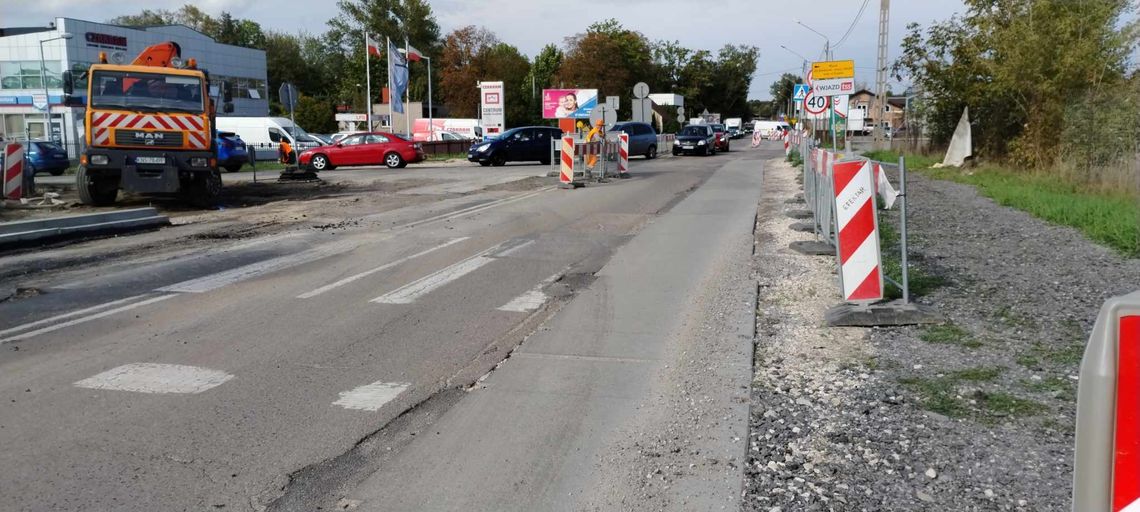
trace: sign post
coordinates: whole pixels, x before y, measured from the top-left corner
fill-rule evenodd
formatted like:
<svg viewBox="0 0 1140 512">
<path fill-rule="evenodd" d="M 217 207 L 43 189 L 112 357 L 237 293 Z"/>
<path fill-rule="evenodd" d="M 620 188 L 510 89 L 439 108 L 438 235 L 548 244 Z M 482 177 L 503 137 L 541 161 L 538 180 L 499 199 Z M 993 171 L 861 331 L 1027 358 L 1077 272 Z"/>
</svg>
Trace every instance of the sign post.
<svg viewBox="0 0 1140 512">
<path fill-rule="evenodd" d="M 505 109 L 504 86 L 502 80 L 493 82 L 479 82 L 481 97 L 481 114 L 483 125 L 483 132 L 484 138 L 501 135 L 505 128 Z"/>
<path fill-rule="evenodd" d="M 279 100 L 289 108 L 291 122 L 296 126 L 294 113 L 298 94 L 297 89 L 290 82 L 283 82 L 279 88 Z M 296 136 L 294 136 L 294 142 L 296 142 Z"/>
</svg>

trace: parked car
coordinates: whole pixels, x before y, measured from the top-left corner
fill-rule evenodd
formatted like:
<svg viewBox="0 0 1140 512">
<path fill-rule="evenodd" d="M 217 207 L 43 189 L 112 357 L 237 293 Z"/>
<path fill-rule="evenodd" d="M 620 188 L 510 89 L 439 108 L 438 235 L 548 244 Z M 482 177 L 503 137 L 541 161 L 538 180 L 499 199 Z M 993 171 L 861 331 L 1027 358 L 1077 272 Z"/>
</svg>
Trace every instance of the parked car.
<svg viewBox="0 0 1140 512">
<path fill-rule="evenodd" d="M 536 161 L 549 165 L 552 154 L 551 140 L 560 138 L 562 132 L 558 128 L 550 127 L 531 126 L 510 129 L 494 139 L 473 144 L 468 153 L 468 161 L 476 162 L 483 166 L 503 166 L 509 161 Z"/>
<path fill-rule="evenodd" d="M 403 168 L 409 163 L 415 163 L 425 160 L 425 154 L 421 145 L 394 134 L 381 132 L 351 134 L 332 145 L 313 148 L 302 151 L 298 158 L 299 165 L 318 171 L 330 170 L 340 166 L 385 165 L 389 168 Z"/>
<path fill-rule="evenodd" d="M 70 167 L 70 163 L 66 150 L 56 142 L 42 141 L 33 141 L 26 145 L 26 164 L 32 173 L 47 172 L 54 176 L 62 175 Z"/>
<path fill-rule="evenodd" d="M 672 150 L 673 155 L 676 156 L 683 154 L 700 154 L 705 156 L 716 153 L 716 134 L 710 125 L 690 125 L 683 128 L 677 133 Z"/>
<path fill-rule="evenodd" d="M 714 131 L 716 138 L 716 144 L 715 144 L 717 151 L 721 151 L 728 152 L 730 148 L 729 145 L 729 135 L 726 130 L 725 125 L 717 123 L 709 124 L 709 125 Z"/>
<path fill-rule="evenodd" d="M 242 166 L 250 162 L 250 156 L 245 143 L 240 136 L 233 132 L 218 131 L 216 139 L 218 166 L 229 172 L 234 172 L 239 171 Z"/>
<path fill-rule="evenodd" d="M 296 151 L 314 147 L 321 144 L 318 140 L 313 138 L 299 126 L 295 125 L 289 118 L 281 117 L 217 117 L 217 130 L 237 133 L 247 145 L 257 147 L 261 152 L 263 159 L 271 155 L 275 159 L 277 148 L 281 142 L 288 142 Z"/>
<path fill-rule="evenodd" d="M 629 135 L 629 156 L 642 155 L 647 159 L 651 159 L 656 158 L 658 150 L 657 143 L 657 134 L 651 125 L 643 122 L 622 122 L 614 125 L 610 132 L 623 132 Z"/>
</svg>

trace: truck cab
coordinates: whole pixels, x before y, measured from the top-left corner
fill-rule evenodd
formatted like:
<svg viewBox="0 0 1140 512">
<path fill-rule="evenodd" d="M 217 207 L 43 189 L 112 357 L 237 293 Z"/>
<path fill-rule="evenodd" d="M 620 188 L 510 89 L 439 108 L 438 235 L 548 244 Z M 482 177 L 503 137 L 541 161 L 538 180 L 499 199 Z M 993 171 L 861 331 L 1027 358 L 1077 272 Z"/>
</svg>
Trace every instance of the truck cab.
<svg viewBox="0 0 1140 512">
<path fill-rule="evenodd" d="M 213 202 L 220 192 L 221 181 L 216 154 L 215 106 L 209 94 L 210 82 L 208 72 L 196 68 L 193 58 L 183 65 L 177 43 L 163 43 L 148 48 L 129 65 L 106 64 L 104 56 L 86 72 L 86 90 L 84 122 L 86 148 L 82 156 L 76 183 L 80 198 L 86 204 L 106 205 L 114 202 L 119 190 L 141 193 L 178 193 L 203 206 Z M 74 88 L 74 79 L 65 72 L 64 93 L 70 95 Z M 228 87 L 223 86 L 226 108 L 231 109 Z"/>
</svg>

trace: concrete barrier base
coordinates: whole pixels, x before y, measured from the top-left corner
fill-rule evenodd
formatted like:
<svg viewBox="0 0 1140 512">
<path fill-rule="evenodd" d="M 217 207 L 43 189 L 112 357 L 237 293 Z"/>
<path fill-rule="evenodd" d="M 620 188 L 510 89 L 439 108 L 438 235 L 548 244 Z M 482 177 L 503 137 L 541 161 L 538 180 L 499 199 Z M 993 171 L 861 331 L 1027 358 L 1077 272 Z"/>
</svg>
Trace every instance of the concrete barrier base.
<svg viewBox="0 0 1140 512">
<path fill-rule="evenodd" d="M 814 232 L 815 227 L 812 223 L 806 222 L 798 222 L 790 225 L 790 229 L 801 232 Z"/>
<path fill-rule="evenodd" d="M 830 308 L 825 314 L 825 320 L 829 326 L 871 327 L 876 326 L 894 326 L 932 324 L 944 321 L 943 316 L 930 307 L 912 303 L 904 304 L 899 300 L 884 303 L 867 305 L 841 304 Z"/>
<path fill-rule="evenodd" d="M 822 256 L 836 256 L 836 250 L 834 246 L 826 242 L 814 241 L 796 241 L 789 244 L 789 248 L 797 252 L 805 255 Z"/>
<path fill-rule="evenodd" d="M 788 210 L 786 213 L 787 216 L 794 219 L 809 219 L 813 218 L 813 214 L 810 210 L 796 209 L 794 210 Z"/>
</svg>

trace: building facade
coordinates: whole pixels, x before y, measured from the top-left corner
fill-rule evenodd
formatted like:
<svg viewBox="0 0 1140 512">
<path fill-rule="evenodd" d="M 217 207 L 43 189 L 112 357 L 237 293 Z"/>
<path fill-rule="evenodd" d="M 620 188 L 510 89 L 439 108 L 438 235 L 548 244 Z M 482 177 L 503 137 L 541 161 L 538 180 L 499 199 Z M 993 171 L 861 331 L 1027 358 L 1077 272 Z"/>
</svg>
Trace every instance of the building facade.
<svg viewBox="0 0 1140 512">
<path fill-rule="evenodd" d="M 233 116 L 267 116 L 269 111 L 265 51 L 217 43 L 206 35 L 181 25 L 132 28 L 67 18 L 56 18 L 53 24 L 43 27 L 0 28 L 0 137 L 7 140 L 50 139 L 65 145 L 73 158 L 77 156 L 83 145 L 83 108 L 63 106 L 61 74 L 65 69 L 79 74 L 98 61 L 100 52 L 106 52 L 109 62 L 128 64 L 147 46 L 171 40 L 180 45 L 183 59 L 196 58 L 199 68 L 209 71 L 213 84 L 223 80 L 233 84 L 234 108 Z M 50 111 L 50 126 L 45 120 L 45 107 Z"/>
</svg>

